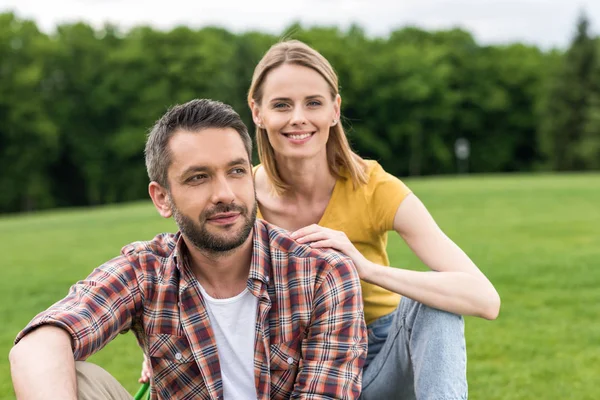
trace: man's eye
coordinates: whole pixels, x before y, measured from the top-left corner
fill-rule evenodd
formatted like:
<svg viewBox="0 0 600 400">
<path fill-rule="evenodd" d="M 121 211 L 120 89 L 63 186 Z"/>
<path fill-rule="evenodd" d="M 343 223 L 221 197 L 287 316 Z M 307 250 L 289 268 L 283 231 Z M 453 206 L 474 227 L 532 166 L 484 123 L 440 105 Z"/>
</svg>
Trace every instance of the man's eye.
<svg viewBox="0 0 600 400">
<path fill-rule="evenodd" d="M 235 168 L 230 172 L 235 175 L 241 175 L 245 173 L 246 172 L 244 168 Z"/>
<path fill-rule="evenodd" d="M 192 176 L 187 180 L 190 182 L 197 182 L 202 180 L 206 178 L 206 175 L 204 174 L 199 174 L 197 175 Z"/>
</svg>

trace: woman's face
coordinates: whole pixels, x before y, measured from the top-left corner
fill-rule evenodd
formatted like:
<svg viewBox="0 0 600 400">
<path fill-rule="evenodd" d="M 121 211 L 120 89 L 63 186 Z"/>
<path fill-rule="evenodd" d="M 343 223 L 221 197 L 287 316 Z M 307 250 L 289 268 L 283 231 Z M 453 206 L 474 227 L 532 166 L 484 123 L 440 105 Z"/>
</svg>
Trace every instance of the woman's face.
<svg viewBox="0 0 600 400">
<path fill-rule="evenodd" d="M 332 99 L 330 87 L 325 79 L 316 71 L 307 67 L 291 64 L 283 64 L 268 73 L 263 83 L 263 94 L 261 105 L 253 104 L 253 117 L 256 124 L 266 129 L 271 146 L 279 157 L 303 158 L 312 158 L 325 153 L 330 127 L 338 123 L 341 99 L 339 95 Z"/>
</svg>

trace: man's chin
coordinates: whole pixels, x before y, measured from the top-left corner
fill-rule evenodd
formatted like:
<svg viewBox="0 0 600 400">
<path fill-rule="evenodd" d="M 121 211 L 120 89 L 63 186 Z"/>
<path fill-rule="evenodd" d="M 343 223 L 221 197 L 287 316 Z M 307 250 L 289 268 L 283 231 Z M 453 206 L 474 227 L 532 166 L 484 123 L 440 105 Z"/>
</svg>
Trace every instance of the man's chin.
<svg viewBox="0 0 600 400">
<path fill-rule="evenodd" d="M 201 249 L 207 250 L 213 253 L 228 253 L 234 251 L 242 246 L 247 240 L 241 240 L 241 238 L 219 238 L 215 237 L 210 245 L 206 245 Z"/>
<path fill-rule="evenodd" d="M 214 242 L 222 243 L 224 245 L 233 245 L 236 243 L 240 243 L 240 245 L 246 241 L 250 234 L 242 238 L 244 227 L 236 228 L 232 226 L 224 232 L 224 229 L 207 230 Z"/>
<path fill-rule="evenodd" d="M 221 237 L 225 238 L 230 237 L 235 237 L 241 234 L 244 228 L 244 224 L 236 220 L 236 221 L 228 224 L 207 222 L 205 226 L 205 230 L 215 237 Z"/>
</svg>

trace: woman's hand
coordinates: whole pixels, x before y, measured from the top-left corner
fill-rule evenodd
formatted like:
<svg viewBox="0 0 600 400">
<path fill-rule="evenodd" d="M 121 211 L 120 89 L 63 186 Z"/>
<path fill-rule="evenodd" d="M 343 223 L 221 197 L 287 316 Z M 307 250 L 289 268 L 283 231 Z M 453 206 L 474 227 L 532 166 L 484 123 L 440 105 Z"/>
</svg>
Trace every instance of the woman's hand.
<svg viewBox="0 0 600 400">
<path fill-rule="evenodd" d="M 348 238 L 344 232 L 323 227 L 316 224 L 312 224 L 294 232 L 290 235 L 297 242 L 303 244 L 307 244 L 315 248 L 331 248 L 341 252 L 351 258 L 361 279 L 366 279 L 372 268 L 372 263 L 365 258 L 356 248 Z"/>
<path fill-rule="evenodd" d="M 150 361 L 146 356 L 144 353 L 144 359 L 142 365 L 141 378 L 140 376 L 139 383 L 148 383 L 152 375 L 152 370 L 151 366 Z"/>
</svg>

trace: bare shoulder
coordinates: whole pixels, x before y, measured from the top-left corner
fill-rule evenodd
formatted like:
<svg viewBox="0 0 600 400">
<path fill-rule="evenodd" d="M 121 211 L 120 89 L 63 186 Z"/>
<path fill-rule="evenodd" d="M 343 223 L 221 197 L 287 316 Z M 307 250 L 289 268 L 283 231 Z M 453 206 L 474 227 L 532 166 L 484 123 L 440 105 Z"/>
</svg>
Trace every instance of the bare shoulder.
<svg viewBox="0 0 600 400">
<path fill-rule="evenodd" d="M 265 170 L 262 166 L 263 165 L 259 165 L 254 168 L 253 175 L 256 189 L 257 193 L 269 193 L 270 189 L 269 188 L 270 185 Z"/>
<path fill-rule="evenodd" d="M 258 166 L 254 172 L 254 180 L 257 200 L 263 217 L 268 220 L 281 211 L 281 199 L 276 194 L 273 189 L 265 170 L 262 166 Z"/>
<path fill-rule="evenodd" d="M 264 168 L 260 165 L 254 169 L 254 180 L 257 199 L 262 207 L 266 207 L 270 204 L 275 200 L 270 182 Z"/>
</svg>

